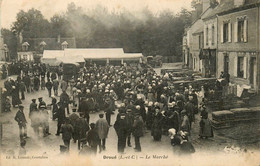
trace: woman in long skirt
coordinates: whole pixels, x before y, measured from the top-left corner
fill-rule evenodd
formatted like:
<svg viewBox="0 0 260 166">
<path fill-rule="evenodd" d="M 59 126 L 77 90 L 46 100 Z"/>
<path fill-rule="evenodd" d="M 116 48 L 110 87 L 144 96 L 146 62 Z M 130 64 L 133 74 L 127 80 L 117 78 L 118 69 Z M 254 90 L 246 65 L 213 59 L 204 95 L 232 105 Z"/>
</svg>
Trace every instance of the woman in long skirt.
<svg viewBox="0 0 260 166">
<path fill-rule="evenodd" d="M 208 118 L 208 112 L 206 110 L 205 106 L 202 106 L 201 117 L 200 126 L 200 130 L 199 134 L 200 138 L 206 137 L 205 138 L 211 137 L 215 136 L 213 134 L 213 131 L 211 123 L 209 119 Z"/>
</svg>

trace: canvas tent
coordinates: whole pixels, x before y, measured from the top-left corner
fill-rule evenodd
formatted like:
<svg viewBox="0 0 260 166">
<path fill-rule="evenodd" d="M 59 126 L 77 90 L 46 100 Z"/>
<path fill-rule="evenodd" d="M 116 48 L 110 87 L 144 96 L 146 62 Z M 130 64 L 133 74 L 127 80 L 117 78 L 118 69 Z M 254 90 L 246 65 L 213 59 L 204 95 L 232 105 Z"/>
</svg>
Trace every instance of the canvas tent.
<svg viewBox="0 0 260 166">
<path fill-rule="evenodd" d="M 121 48 L 83 48 L 85 49 L 77 48 L 67 48 L 69 49 L 61 50 L 44 50 L 42 61 L 42 62 L 51 63 L 51 62 L 55 64 L 56 63 L 60 62 L 67 63 L 72 63 L 85 62 L 85 60 L 100 61 L 106 62 L 113 61 L 120 61 L 121 64 L 125 61 L 131 61 L 136 60 L 134 61 L 138 61 L 144 56 L 140 53 L 124 53 L 123 49 Z"/>
<path fill-rule="evenodd" d="M 90 60 L 96 62 L 101 61 L 105 63 L 113 62 L 117 61 L 117 63 L 121 63 L 122 64 L 126 61 L 140 61 L 141 58 L 142 60 L 143 55 L 140 53 L 124 53 L 123 49 L 121 48 L 93 48 L 77 49 L 73 49 L 69 48 L 64 50 L 66 58 L 67 57 L 73 57 L 78 58 L 78 57 L 82 58 L 82 57 L 86 60 Z"/>
<path fill-rule="evenodd" d="M 44 50 L 42 60 L 41 58 L 41 62 L 42 62 L 51 66 L 58 66 L 62 61 L 61 59 L 65 58 L 64 57 L 64 51 L 62 50 Z"/>
</svg>

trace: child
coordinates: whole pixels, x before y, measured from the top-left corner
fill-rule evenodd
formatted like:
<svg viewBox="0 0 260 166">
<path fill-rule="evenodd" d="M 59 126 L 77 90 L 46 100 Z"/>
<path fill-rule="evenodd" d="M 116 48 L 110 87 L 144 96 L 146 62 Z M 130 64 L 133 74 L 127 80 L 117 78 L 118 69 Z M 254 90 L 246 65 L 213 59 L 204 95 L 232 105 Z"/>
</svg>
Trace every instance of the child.
<svg viewBox="0 0 260 166">
<path fill-rule="evenodd" d="M 96 124 L 92 123 L 90 125 L 91 130 L 89 132 L 88 130 L 87 137 L 87 141 L 89 145 L 91 148 L 92 154 L 96 155 L 97 151 L 97 146 L 100 144 L 99 137 L 95 129 L 95 125 Z M 101 148 L 100 151 L 98 152 L 101 152 Z M 100 145 L 99 147 L 101 147 Z"/>
</svg>

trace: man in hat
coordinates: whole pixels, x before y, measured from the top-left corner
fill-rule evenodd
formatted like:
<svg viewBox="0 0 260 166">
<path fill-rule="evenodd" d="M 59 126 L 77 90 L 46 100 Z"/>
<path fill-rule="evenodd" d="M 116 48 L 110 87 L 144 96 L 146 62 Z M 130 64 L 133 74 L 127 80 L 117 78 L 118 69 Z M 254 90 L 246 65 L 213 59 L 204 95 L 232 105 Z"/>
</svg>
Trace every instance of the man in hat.
<svg viewBox="0 0 260 166">
<path fill-rule="evenodd" d="M 62 80 L 60 87 L 62 91 L 66 91 L 68 86 L 67 82 L 64 80 Z"/>
<path fill-rule="evenodd" d="M 40 80 L 38 76 L 35 76 L 34 79 L 34 90 L 38 91 L 39 89 L 40 84 Z"/>
<path fill-rule="evenodd" d="M 51 82 L 53 82 L 53 88 L 55 97 L 56 96 L 58 96 L 58 92 L 59 82 L 57 79 L 55 79 Z"/>
<path fill-rule="evenodd" d="M 56 136 L 59 136 L 60 134 L 61 125 L 63 124 L 66 118 L 65 113 L 65 109 L 61 103 L 60 102 L 56 103 L 58 104 L 58 107 L 57 116 L 56 116 L 58 120 L 57 127 L 57 131 Z"/>
<path fill-rule="evenodd" d="M 27 123 L 23 110 L 24 110 L 24 106 L 20 105 L 19 104 L 19 109 L 17 113 L 16 114 L 15 118 L 14 118 L 18 123 L 19 128 L 20 138 L 24 138 L 23 137 L 27 138 L 27 128 L 26 123 Z M 24 132 L 21 130 L 24 129 Z"/>
<path fill-rule="evenodd" d="M 86 97 L 82 97 L 80 102 L 78 111 L 83 113 L 85 117 L 88 122 L 90 121 L 90 115 L 89 117 L 90 108 L 89 110 L 88 99 L 87 101 Z"/>
<path fill-rule="evenodd" d="M 125 118 L 125 113 L 121 113 L 119 118 L 116 121 L 114 125 L 114 127 L 118 137 L 118 153 L 124 153 L 124 149 L 126 145 L 127 132 L 128 132 L 127 124 Z"/>
<path fill-rule="evenodd" d="M 109 129 L 109 125 L 107 121 L 108 120 L 106 120 L 102 117 L 104 117 L 104 114 L 102 113 L 99 114 L 99 118 L 96 122 L 96 129 L 98 133 L 101 144 L 103 150 L 105 150 L 105 147 L 106 139 L 108 135 Z"/>
<path fill-rule="evenodd" d="M 86 137 L 86 139 L 88 143 L 91 148 L 91 150 L 92 154 L 96 155 L 97 151 L 97 147 L 99 144 L 99 152 L 101 152 L 101 150 L 99 138 L 98 134 L 95 127 L 95 123 L 91 123 L 90 126 L 91 130 L 90 128 L 90 132 L 89 130 Z"/>
<path fill-rule="evenodd" d="M 39 128 L 38 124 L 39 120 L 38 121 L 39 111 L 37 107 L 36 100 L 37 99 L 32 99 L 32 103 L 30 105 L 29 113 L 29 117 L 31 120 L 31 126 L 36 134 L 37 132 L 38 134 L 38 128 Z"/>
<path fill-rule="evenodd" d="M 72 132 L 73 134 L 74 130 L 71 124 L 69 124 L 69 119 L 67 118 L 66 117 L 65 124 L 64 123 L 61 127 L 62 138 L 65 146 L 66 145 L 68 147 L 68 151 L 70 148 L 70 141 L 72 137 Z"/>
<path fill-rule="evenodd" d="M 133 129 L 134 120 L 134 116 L 131 109 L 127 109 L 126 112 L 126 118 L 125 116 L 127 127 L 127 143 L 129 147 L 133 146 L 131 144 L 131 136 Z"/>
<path fill-rule="evenodd" d="M 110 98 L 106 98 L 104 105 L 104 111 L 106 115 L 106 119 L 109 125 L 110 127 L 111 125 L 111 115 L 113 111 L 113 107 L 112 102 Z"/>
<path fill-rule="evenodd" d="M 38 108 L 45 108 L 46 110 L 47 106 L 45 102 L 44 102 L 42 97 L 39 97 L 38 99 L 39 103 Z"/>
<path fill-rule="evenodd" d="M 76 108 L 74 108 L 72 109 L 73 113 L 69 116 L 70 122 L 70 124 L 73 126 L 74 130 L 75 130 L 76 126 L 76 121 L 80 118 L 78 114 L 77 112 L 76 114 Z M 72 136 L 74 140 L 74 144 L 76 142 L 75 133 L 75 131 L 74 132 Z"/>
<path fill-rule="evenodd" d="M 52 82 L 48 79 L 46 85 L 46 87 L 48 91 L 49 97 L 51 97 L 51 91 L 53 86 Z"/>
<path fill-rule="evenodd" d="M 139 113 L 135 113 L 135 119 L 133 125 L 133 134 L 135 138 L 135 151 L 140 152 L 141 152 L 140 137 L 143 136 L 143 126 L 144 124 L 142 118 Z"/>
<path fill-rule="evenodd" d="M 69 104 L 70 100 L 69 96 L 66 91 L 63 91 L 60 96 L 60 101 L 62 105 L 63 103 L 64 108 L 68 109 L 67 110 L 67 114 L 70 114 L 69 109 Z"/>
<path fill-rule="evenodd" d="M 85 118 L 84 113 L 81 113 L 80 111 L 80 117 L 76 120 L 75 124 L 74 133 L 74 137 L 76 141 L 77 139 L 78 143 L 78 150 L 80 150 L 80 146 L 83 139 L 86 138 L 86 134 L 89 130 L 89 124 L 87 120 Z"/>
<path fill-rule="evenodd" d="M 57 113 L 59 108 L 58 107 L 57 100 L 53 94 L 52 99 L 52 104 L 51 102 L 52 108 L 52 120 L 55 120 L 57 117 Z"/>
<path fill-rule="evenodd" d="M 185 104 L 184 108 L 186 111 L 189 118 L 190 124 L 190 128 L 192 123 L 193 122 L 195 121 L 195 112 L 194 114 L 195 110 L 195 107 L 193 103 L 193 96 L 190 96 L 188 97 L 189 101 Z"/>
<path fill-rule="evenodd" d="M 152 127 L 151 134 L 153 137 L 155 141 L 160 141 L 162 136 L 162 130 L 164 119 L 164 118 L 161 112 L 160 113 L 160 108 L 161 107 L 157 106 L 155 108 L 155 113 L 153 117 L 153 122 Z"/>
</svg>

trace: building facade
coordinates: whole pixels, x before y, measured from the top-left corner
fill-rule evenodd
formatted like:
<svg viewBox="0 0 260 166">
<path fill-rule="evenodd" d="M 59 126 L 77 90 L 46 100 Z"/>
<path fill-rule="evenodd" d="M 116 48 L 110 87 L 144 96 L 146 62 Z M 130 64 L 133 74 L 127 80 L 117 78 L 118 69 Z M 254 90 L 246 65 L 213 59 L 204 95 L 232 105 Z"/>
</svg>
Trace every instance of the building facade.
<svg viewBox="0 0 260 166">
<path fill-rule="evenodd" d="M 194 64 L 188 66 L 195 71 L 200 71 L 204 77 L 214 77 L 218 78 L 222 72 L 228 73 L 230 76 L 230 84 L 237 89 L 250 89 L 259 92 L 260 82 L 259 78 L 260 76 L 260 61 L 259 57 L 260 51 L 260 13 L 259 9 L 260 4 L 260 0 L 221 0 L 218 5 L 213 8 L 211 7 L 205 12 L 201 16 L 196 22 L 200 22 L 203 21 L 203 25 L 201 30 L 195 30 L 199 33 L 194 33 L 194 24 L 185 32 L 192 32 L 193 36 L 186 33 L 183 39 L 187 39 L 187 43 L 192 42 L 189 44 L 184 45 L 183 50 L 189 50 L 192 57 L 188 59 Z M 203 49 L 197 46 L 200 40 L 197 38 L 200 38 L 199 32 L 203 31 Z M 189 56 L 187 53 L 183 51 L 185 58 Z M 201 50 L 197 57 L 198 48 Z M 184 60 L 184 64 L 187 64 L 188 60 Z"/>
<path fill-rule="evenodd" d="M 260 19 L 259 10 L 260 1 L 253 3 L 246 4 L 247 1 L 242 2 L 236 7 L 236 0 L 234 0 L 234 8 L 223 12 L 218 13 L 218 32 L 219 36 L 218 41 L 218 53 L 217 58 L 218 64 L 217 75 L 219 76 L 222 71 L 230 74 L 230 79 L 231 83 L 236 85 L 238 89 L 242 87 L 246 87 L 248 89 L 252 89 L 259 92 L 259 74 L 260 76 L 259 67 L 259 55 L 260 49 L 259 38 L 260 40 L 259 31 L 260 26 L 259 19 Z"/>
</svg>

